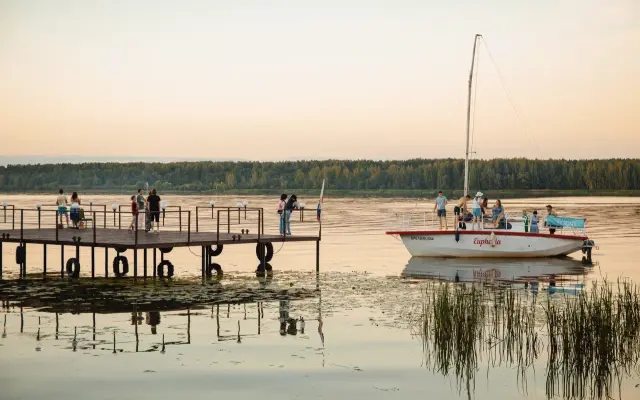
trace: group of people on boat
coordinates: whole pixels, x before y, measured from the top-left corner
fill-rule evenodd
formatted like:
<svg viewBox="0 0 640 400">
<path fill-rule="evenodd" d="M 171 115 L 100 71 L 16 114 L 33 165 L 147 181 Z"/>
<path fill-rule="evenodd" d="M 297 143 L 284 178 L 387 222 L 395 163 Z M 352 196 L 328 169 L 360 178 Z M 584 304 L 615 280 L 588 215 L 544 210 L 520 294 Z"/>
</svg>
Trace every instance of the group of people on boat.
<svg viewBox="0 0 640 400">
<path fill-rule="evenodd" d="M 491 222 L 490 228 L 497 229 L 509 229 L 509 224 L 505 215 L 505 209 L 500 199 L 497 199 L 492 208 L 490 215 L 488 209 L 489 199 L 480 190 L 473 198 L 469 195 L 461 197 L 456 203 L 453 210 L 453 227 L 466 227 L 466 222 L 472 222 L 472 229 L 482 230 L 485 225 L 485 220 L 490 218 Z M 440 229 L 448 230 L 448 225 L 446 211 L 448 200 L 441 190 L 435 199 L 434 210 L 437 214 Z M 539 233 L 539 222 L 537 210 L 534 210 L 530 219 L 528 215 L 527 210 L 523 210 L 523 217 L 526 221 L 525 226 L 525 231 L 535 233 Z M 558 216 L 551 205 L 546 205 L 547 215 L 552 216 Z M 549 227 L 549 234 L 555 234 L 555 228 Z M 471 211 L 468 210 L 468 201 L 472 201 Z"/>
</svg>

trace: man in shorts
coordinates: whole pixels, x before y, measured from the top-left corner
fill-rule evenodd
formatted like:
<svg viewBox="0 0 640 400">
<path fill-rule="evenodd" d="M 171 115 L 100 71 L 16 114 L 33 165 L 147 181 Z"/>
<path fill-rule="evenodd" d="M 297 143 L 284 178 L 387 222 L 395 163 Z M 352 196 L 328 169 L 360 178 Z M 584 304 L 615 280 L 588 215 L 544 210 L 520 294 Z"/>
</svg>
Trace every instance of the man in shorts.
<svg viewBox="0 0 640 400">
<path fill-rule="evenodd" d="M 460 220 L 464 220 L 464 215 L 466 214 L 467 210 L 467 201 L 471 199 L 471 195 L 467 195 L 460 198 L 457 204 L 454 208 L 454 223 L 453 225 L 455 230 L 456 225 L 457 227 Z"/>
<path fill-rule="evenodd" d="M 448 202 L 447 198 L 444 196 L 442 191 L 438 191 L 438 197 L 436 197 L 435 202 L 434 211 L 436 211 L 440 226 L 440 230 L 444 229 L 443 228 L 443 220 L 446 231 L 448 227 L 446 216 L 446 205 Z"/>
<path fill-rule="evenodd" d="M 67 212 L 67 204 L 68 204 L 66 196 L 64 193 L 63 189 L 59 189 L 59 194 L 56 201 L 57 209 L 57 214 L 59 215 L 60 221 L 60 226 L 64 225 L 63 224 L 63 214 L 66 218 L 66 223 L 67 229 L 69 226 L 69 216 Z"/>
</svg>

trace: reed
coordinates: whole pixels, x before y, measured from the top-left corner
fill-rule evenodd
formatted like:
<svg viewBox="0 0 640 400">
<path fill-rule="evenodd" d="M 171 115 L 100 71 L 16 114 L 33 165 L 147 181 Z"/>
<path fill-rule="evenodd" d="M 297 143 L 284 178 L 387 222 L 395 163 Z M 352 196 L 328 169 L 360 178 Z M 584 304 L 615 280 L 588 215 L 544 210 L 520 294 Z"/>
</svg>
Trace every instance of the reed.
<svg viewBox="0 0 640 400">
<path fill-rule="evenodd" d="M 623 378 L 640 375 L 638 363 L 640 356 L 640 293 L 637 286 L 631 282 L 618 280 L 617 285 L 606 282 L 596 282 L 576 295 L 559 295 L 546 294 L 541 302 L 527 290 L 507 286 L 496 286 L 483 283 L 431 283 L 427 285 L 420 317 L 420 329 L 426 366 L 446 376 L 454 373 L 459 391 L 464 388 L 470 397 L 475 385 L 475 377 L 483 357 L 487 356 L 487 367 L 506 366 L 515 367 L 519 384 L 526 391 L 527 372 L 542 356 L 546 357 L 546 394 L 548 398 L 559 396 L 572 399 L 607 398 L 619 389 Z"/>
</svg>

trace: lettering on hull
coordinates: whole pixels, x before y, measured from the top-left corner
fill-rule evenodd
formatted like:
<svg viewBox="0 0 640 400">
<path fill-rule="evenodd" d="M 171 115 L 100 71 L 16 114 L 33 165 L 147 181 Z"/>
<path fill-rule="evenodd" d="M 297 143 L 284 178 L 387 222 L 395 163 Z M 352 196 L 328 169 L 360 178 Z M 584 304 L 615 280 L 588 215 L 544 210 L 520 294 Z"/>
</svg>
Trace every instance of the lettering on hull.
<svg viewBox="0 0 640 400">
<path fill-rule="evenodd" d="M 410 236 L 411 240 L 434 240 L 434 238 L 429 236 Z"/>
<path fill-rule="evenodd" d="M 474 238 L 473 243 L 474 244 L 479 246 L 480 248 L 484 245 L 491 245 L 489 246 L 495 245 L 499 245 L 502 243 L 500 239 L 495 238 L 495 243 L 492 243 L 491 239 L 485 238 Z"/>
</svg>

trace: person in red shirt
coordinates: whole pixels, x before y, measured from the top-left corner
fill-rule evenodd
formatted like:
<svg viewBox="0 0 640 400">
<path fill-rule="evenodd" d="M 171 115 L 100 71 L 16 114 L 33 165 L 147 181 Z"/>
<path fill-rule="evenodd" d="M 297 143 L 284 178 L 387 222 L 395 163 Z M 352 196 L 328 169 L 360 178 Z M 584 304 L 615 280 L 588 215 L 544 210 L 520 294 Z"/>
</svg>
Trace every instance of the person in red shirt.
<svg viewBox="0 0 640 400">
<path fill-rule="evenodd" d="M 139 213 L 138 205 L 136 201 L 136 196 L 131 196 L 131 204 L 132 220 L 129 227 L 129 231 L 134 231 L 136 226 L 137 226 L 137 221 L 138 211 Z"/>
</svg>

